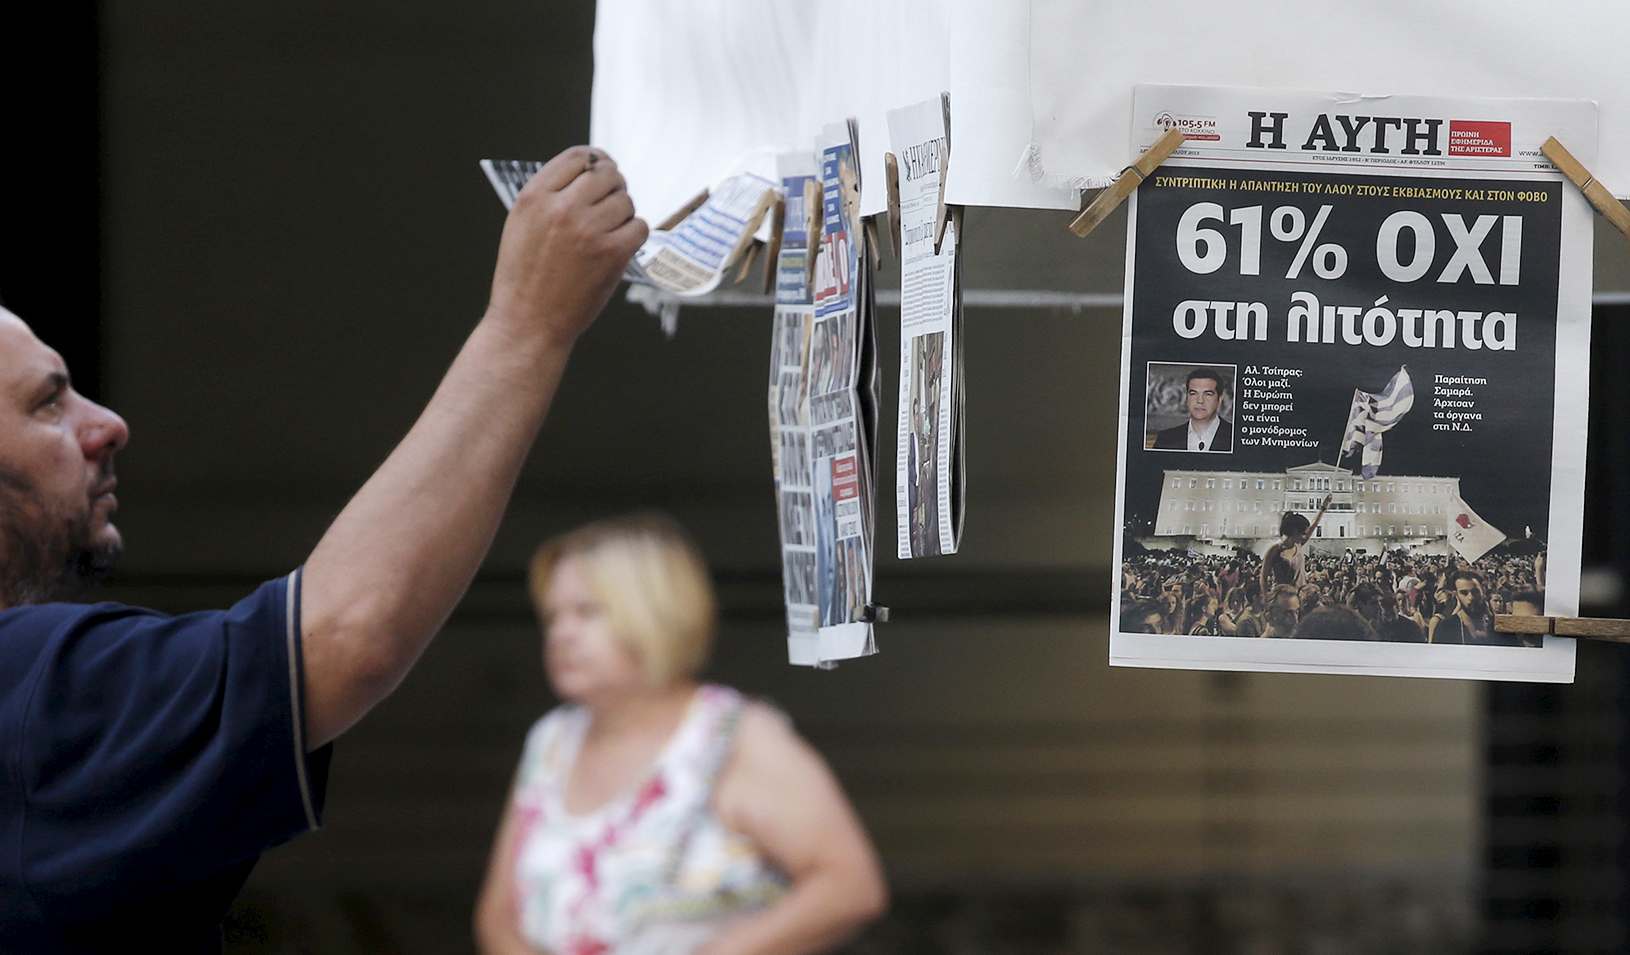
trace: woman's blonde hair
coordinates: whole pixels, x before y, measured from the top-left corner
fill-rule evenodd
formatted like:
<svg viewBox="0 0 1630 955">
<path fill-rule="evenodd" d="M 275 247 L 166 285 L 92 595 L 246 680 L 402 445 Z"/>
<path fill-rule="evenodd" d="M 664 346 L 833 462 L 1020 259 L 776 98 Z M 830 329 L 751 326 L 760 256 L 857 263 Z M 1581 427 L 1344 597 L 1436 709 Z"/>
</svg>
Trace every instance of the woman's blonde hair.
<svg viewBox="0 0 1630 955">
<path fill-rule="evenodd" d="M 529 572 L 529 590 L 541 618 L 555 568 L 567 557 L 576 560 L 589 586 L 602 605 L 613 633 L 634 651 L 640 660 L 649 686 L 662 686 L 695 677 L 706 660 L 716 625 L 716 602 L 706 566 L 698 548 L 678 523 L 665 515 L 647 512 L 598 521 L 545 541 L 532 556 Z"/>
</svg>

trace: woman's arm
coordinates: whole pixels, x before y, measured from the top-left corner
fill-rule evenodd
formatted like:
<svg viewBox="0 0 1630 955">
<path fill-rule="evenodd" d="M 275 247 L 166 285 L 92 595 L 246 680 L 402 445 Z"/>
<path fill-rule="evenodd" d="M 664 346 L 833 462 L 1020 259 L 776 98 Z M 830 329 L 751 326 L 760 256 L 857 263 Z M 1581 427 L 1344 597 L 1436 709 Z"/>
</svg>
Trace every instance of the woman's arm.
<svg viewBox="0 0 1630 955">
<path fill-rule="evenodd" d="M 731 925 L 697 951 L 697 955 L 801 955 L 823 951 L 847 939 L 886 910 L 887 893 L 874 849 L 839 785 L 820 756 L 773 711 L 754 704 L 745 712 L 733 755 L 722 774 L 715 795 L 715 808 L 723 824 L 749 839 L 766 859 L 790 877 L 791 889 L 774 904 Z"/>
<path fill-rule="evenodd" d="M 1317 512 L 1306 533 L 1307 538 L 1311 539 L 1313 535 L 1313 531 L 1317 528 L 1333 499 L 1333 493 L 1327 493 L 1323 499 Z"/>
<path fill-rule="evenodd" d="M 498 830 L 484 883 L 477 901 L 474 923 L 476 941 L 482 955 L 540 955 L 540 950 L 532 946 L 522 937 L 516 924 L 516 907 L 513 900 L 513 876 L 518 846 L 519 829 L 514 801 L 511 796 Z"/>
</svg>

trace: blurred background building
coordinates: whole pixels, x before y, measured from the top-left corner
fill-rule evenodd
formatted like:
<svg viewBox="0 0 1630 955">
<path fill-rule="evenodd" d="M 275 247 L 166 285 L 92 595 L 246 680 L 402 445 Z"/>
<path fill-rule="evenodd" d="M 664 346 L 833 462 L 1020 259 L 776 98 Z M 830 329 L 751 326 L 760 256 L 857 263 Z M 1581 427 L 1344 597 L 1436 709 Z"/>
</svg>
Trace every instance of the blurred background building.
<svg viewBox="0 0 1630 955">
<path fill-rule="evenodd" d="M 768 309 L 686 309 L 673 341 L 620 296 L 581 344 L 492 556 L 467 600 L 399 692 L 338 744 L 324 829 L 265 857 L 228 926 L 237 953 L 452 953 L 469 951 L 469 912 L 523 733 L 550 704 L 521 577 L 525 559 L 540 538 L 594 517 L 655 505 L 675 513 L 703 542 L 721 589 L 725 620 L 710 674 L 779 703 L 834 764 L 879 844 L 897 896 L 894 913 L 851 947 L 855 953 L 1582 953 L 1625 948 L 1624 664 L 1614 646 L 1581 647 L 1578 685 L 1542 687 L 1399 679 L 1110 670 L 1107 659 L 1120 314 L 1118 308 L 980 308 L 967 315 L 969 517 L 961 555 L 912 563 L 881 557 L 876 591 L 896 620 L 879 628 L 880 655 L 821 673 L 786 665 L 765 412 Z M 98 7 L 49 9 L 38 32 L 9 31 L 0 215 L 0 297 L 66 354 L 83 387 L 127 416 L 135 437 L 119 463 L 128 557 L 107 595 L 174 611 L 225 604 L 301 562 L 333 514 L 408 428 L 482 307 L 503 211 L 475 164 L 480 158 L 544 158 L 587 137 L 593 3 L 107 0 Z M 1125 231 L 1112 221 L 1081 242 L 1065 231 L 1066 214 L 969 209 L 965 227 L 966 287 L 1118 293 Z M 1630 306 L 1598 308 L 1587 580 L 1590 610 L 1623 612 L 1622 571 L 1630 567 L 1630 422 L 1615 402 L 1630 344 Z M 1596 288 L 1630 303 L 1630 246 L 1599 231 Z M 884 382 L 895 374 L 897 310 L 879 310 Z M 878 537 L 892 539 L 893 509 L 882 507 Z"/>
</svg>

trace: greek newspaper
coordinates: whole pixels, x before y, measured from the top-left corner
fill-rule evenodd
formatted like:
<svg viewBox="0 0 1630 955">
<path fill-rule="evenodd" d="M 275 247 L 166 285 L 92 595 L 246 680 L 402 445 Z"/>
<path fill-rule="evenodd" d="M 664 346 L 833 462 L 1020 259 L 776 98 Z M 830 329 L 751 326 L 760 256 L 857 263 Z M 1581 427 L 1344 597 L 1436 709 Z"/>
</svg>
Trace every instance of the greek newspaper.
<svg viewBox="0 0 1630 955">
<path fill-rule="evenodd" d="M 943 197 L 943 178 L 949 153 L 949 96 L 887 112 L 890 140 L 899 171 L 899 233 L 895 238 L 901 253 L 901 338 L 896 472 L 898 557 L 907 558 L 956 553 L 962 527 L 964 494 L 960 269 L 956 258 L 960 224 L 953 215 L 937 236 Z"/>
<path fill-rule="evenodd" d="M 791 169 L 782 181 L 789 202 L 778 273 L 773 416 L 789 630 L 789 659 L 793 664 L 822 666 L 876 652 L 871 620 L 875 501 L 875 449 L 877 388 L 870 261 L 858 217 L 859 185 L 852 126 L 828 126 L 819 143 L 817 179 Z M 816 203 L 803 203 L 807 182 L 814 182 Z M 816 220 L 804 223 L 801 210 L 813 207 Z M 814 255 L 812 282 L 807 257 Z"/>
<path fill-rule="evenodd" d="M 709 193 L 705 202 L 668 231 L 654 229 L 627 267 L 623 278 L 632 283 L 649 286 L 677 295 L 694 297 L 714 290 L 743 247 L 744 237 L 759 229 L 777 185 L 753 173 L 741 173 L 727 178 Z M 482 160 L 479 164 L 507 209 L 512 207 L 520 191 L 542 166 L 543 162 L 518 160 Z"/>
<path fill-rule="evenodd" d="M 1582 519 L 1592 250 L 1590 208 L 1538 150 L 1554 134 L 1589 165 L 1596 142 L 1595 106 L 1580 101 L 1367 97 L 1292 91 L 1141 86 L 1134 93 L 1134 138 L 1139 152 L 1170 127 L 1188 136 L 1182 148 L 1137 189 L 1129 215 L 1117 509 L 1118 623 L 1111 637 L 1110 662 L 1121 665 L 1562 681 L 1573 677 L 1573 640 L 1498 633 L 1492 617 L 1500 613 L 1576 614 Z"/>
<path fill-rule="evenodd" d="M 771 447 L 777 497 L 789 654 L 792 663 L 819 663 L 820 604 L 816 520 L 810 446 L 808 375 L 814 310 L 810 277 L 812 231 L 818 239 L 819 223 L 808 216 L 817 206 L 803 200 L 807 194 L 813 199 L 821 187 L 812 153 L 787 154 L 778 159 L 782 188 L 787 198 L 780 251 L 776 265 L 775 311 L 769 395 Z"/>
</svg>

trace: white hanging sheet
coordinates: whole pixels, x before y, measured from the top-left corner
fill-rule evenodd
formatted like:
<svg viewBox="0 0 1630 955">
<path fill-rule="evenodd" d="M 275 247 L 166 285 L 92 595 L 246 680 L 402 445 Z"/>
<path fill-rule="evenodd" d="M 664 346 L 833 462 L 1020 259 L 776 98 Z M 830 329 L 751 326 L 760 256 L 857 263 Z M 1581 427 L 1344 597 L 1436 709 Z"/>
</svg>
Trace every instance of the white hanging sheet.
<svg viewBox="0 0 1630 955">
<path fill-rule="evenodd" d="M 881 160 L 887 144 L 886 111 L 951 92 L 955 144 L 947 182 L 948 203 L 1074 209 L 1080 204 L 1077 190 L 1038 188 L 1020 164 L 1032 139 L 1028 71 L 1029 0 L 735 0 L 598 0 L 590 141 L 616 158 L 641 216 L 659 222 L 703 189 L 741 171 L 775 179 L 775 156 L 810 143 L 826 125 L 856 118 L 859 129 L 863 217 L 886 211 L 886 191 Z"/>
</svg>

